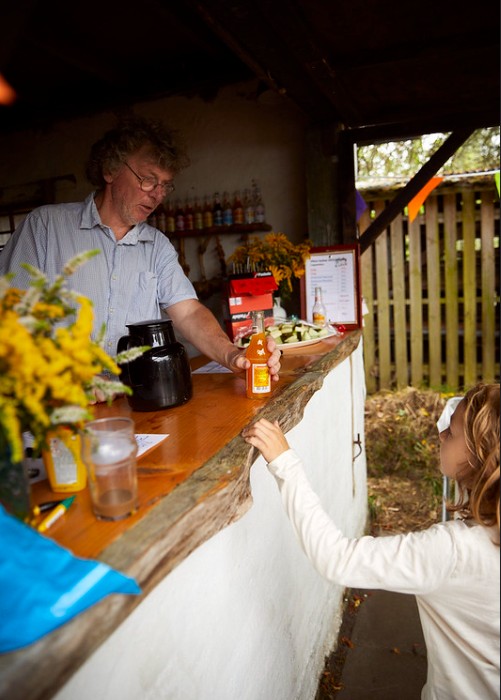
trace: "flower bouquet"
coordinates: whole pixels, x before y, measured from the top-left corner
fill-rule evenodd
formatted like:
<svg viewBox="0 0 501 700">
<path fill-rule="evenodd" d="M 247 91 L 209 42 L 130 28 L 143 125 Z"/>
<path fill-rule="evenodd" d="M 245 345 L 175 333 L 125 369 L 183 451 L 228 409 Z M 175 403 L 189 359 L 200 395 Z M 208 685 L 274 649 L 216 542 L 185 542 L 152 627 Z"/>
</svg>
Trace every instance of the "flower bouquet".
<svg viewBox="0 0 501 700">
<path fill-rule="evenodd" d="M 76 433 L 88 420 L 93 418 L 92 405 L 97 389 L 108 402 L 118 393 L 131 393 L 131 389 L 119 381 L 109 380 L 102 376 L 103 371 L 117 376 L 121 371 L 117 364 L 131 361 L 142 354 L 146 348 L 134 348 L 111 359 L 102 346 L 103 328 L 95 342 L 91 338 L 93 323 L 92 301 L 66 288 L 66 280 L 82 265 L 100 251 L 94 250 L 79 254 L 68 262 L 59 276 L 51 284 L 42 272 L 27 264 L 22 265 L 32 276 L 29 288 L 23 291 L 11 285 L 14 274 L 10 273 L 0 278 L 0 501 L 5 502 L 16 489 L 16 477 L 21 478 L 23 451 L 22 432 L 29 431 L 33 436 L 33 449 L 35 454 L 47 447 L 47 435 L 61 426 Z M 23 520 L 29 513 L 23 513 Z"/>
<path fill-rule="evenodd" d="M 271 232 L 262 238 L 254 236 L 237 248 L 229 258 L 229 262 L 250 269 L 267 270 L 271 271 L 278 286 L 279 295 L 282 300 L 290 299 L 293 289 L 292 282 L 294 278 L 299 279 L 305 274 L 305 262 L 309 257 L 312 245 L 311 241 L 307 239 L 296 245 L 291 242 L 285 234 Z"/>
</svg>

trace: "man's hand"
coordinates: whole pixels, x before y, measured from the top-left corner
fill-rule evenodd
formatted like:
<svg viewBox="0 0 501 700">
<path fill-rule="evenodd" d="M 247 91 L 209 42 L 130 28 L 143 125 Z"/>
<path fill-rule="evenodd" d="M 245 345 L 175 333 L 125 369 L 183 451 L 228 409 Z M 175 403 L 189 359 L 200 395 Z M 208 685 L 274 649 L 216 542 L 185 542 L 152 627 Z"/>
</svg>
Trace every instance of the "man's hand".
<svg viewBox="0 0 501 700">
<path fill-rule="evenodd" d="M 270 335 L 267 338 L 267 348 L 272 353 L 267 362 L 269 368 L 270 378 L 274 381 L 278 381 L 281 364 L 280 362 L 282 353 L 278 348 L 274 339 Z M 250 366 L 250 362 L 245 356 L 245 349 L 243 350 L 236 348 L 236 352 L 231 359 L 231 365 L 238 370 L 244 371 Z"/>
</svg>

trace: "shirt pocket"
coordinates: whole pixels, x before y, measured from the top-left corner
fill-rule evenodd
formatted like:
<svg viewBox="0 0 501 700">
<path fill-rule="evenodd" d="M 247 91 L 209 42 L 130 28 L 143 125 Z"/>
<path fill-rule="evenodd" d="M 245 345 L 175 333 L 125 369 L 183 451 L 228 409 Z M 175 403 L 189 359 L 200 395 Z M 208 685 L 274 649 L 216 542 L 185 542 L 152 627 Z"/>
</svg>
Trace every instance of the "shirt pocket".
<svg viewBox="0 0 501 700">
<path fill-rule="evenodd" d="M 146 320 L 156 319 L 161 317 L 161 313 L 159 304 L 157 291 L 158 287 L 158 279 L 156 274 L 150 271 L 147 271 L 138 273 L 137 282 L 134 286 L 131 282 L 129 290 L 130 296 L 130 301 L 127 313 L 127 323 L 133 323 Z"/>
</svg>

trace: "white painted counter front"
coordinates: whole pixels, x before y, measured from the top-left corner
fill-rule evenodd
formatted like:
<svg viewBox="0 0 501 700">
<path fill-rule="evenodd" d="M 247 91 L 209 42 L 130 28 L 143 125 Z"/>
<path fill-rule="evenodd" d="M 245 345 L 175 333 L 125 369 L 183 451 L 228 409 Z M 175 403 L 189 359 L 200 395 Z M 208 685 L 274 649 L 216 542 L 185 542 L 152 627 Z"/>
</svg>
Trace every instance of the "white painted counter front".
<svg viewBox="0 0 501 700">
<path fill-rule="evenodd" d="M 241 519 L 222 530 L 195 550 L 167 575 L 54 696 L 55 700 L 287 700 L 313 700 L 326 655 L 333 649 L 340 625 L 343 589 L 320 578 L 299 547 L 281 504 L 276 484 L 260 456 L 251 468 L 252 507 Z M 359 536 L 365 529 L 367 513 L 366 464 L 363 426 L 365 394 L 362 340 L 355 351 L 328 374 L 305 408 L 303 419 L 286 435 L 291 445 L 302 456 L 308 476 L 327 510 L 347 536 Z M 353 444 L 359 434 L 362 440 L 362 453 L 354 459 L 360 449 Z"/>
</svg>

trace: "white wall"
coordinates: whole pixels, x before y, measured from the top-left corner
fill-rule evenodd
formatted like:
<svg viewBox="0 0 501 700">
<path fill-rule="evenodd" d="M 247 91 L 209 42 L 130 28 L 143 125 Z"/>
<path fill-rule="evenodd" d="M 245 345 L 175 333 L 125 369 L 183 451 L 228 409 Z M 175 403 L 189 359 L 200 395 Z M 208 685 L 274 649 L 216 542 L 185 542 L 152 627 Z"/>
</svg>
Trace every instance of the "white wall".
<svg viewBox="0 0 501 700">
<path fill-rule="evenodd" d="M 303 554 L 284 513 L 275 481 L 260 457 L 251 469 L 253 506 L 243 518 L 216 535 L 196 550 L 174 570 L 151 593 L 56 695 L 55 700 L 84 700 L 93 697 L 103 700 L 304 700 L 314 699 L 326 655 L 333 649 L 341 619 L 342 589 L 320 578 Z M 348 536 L 363 534 L 366 518 L 366 470 L 365 451 L 353 462 L 352 440 L 358 432 L 363 435 L 365 389 L 361 343 L 356 352 L 328 375 L 321 390 L 315 393 L 305 410 L 303 420 L 287 435 L 291 445 L 302 457 L 311 482 L 321 497 L 325 507 Z"/>
<path fill-rule="evenodd" d="M 135 105 L 134 112 L 164 120 L 184 135 L 192 165 L 176 178 L 176 193 L 180 196 L 213 194 L 215 190 L 232 192 L 250 186 L 252 177 L 256 179 L 261 188 L 266 208 L 266 218 L 276 231 L 284 232 L 292 241 L 299 241 L 306 233 L 306 194 L 304 156 L 305 123 L 302 115 L 290 101 L 271 92 L 256 97 L 256 80 L 223 89 L 211 103 L 197 98 L 176 97 Z M 91 191 L 84 170 L 90 147 L 116 121 L 112 112 L 96 116 L 61 122 L 49 130 L 5 135 L 0 134 L 0 204 L 6 204 L 9 194 L 19 196 L 19 191 L 13 187 L 37 180 L 71 174 L 76 177 L 76 184 L 62 181 L 57 186 L 58 201 L 79 201 Z M 200 279 L 195 240 L 186 241 L 191 280 Z M 219 274 L 220 270 L 212 241 L 206 255 L 207 278 Z M 223 247 L 228 256 L 239 243 L 238 236 L 222 236 Z"/>
</svg>

